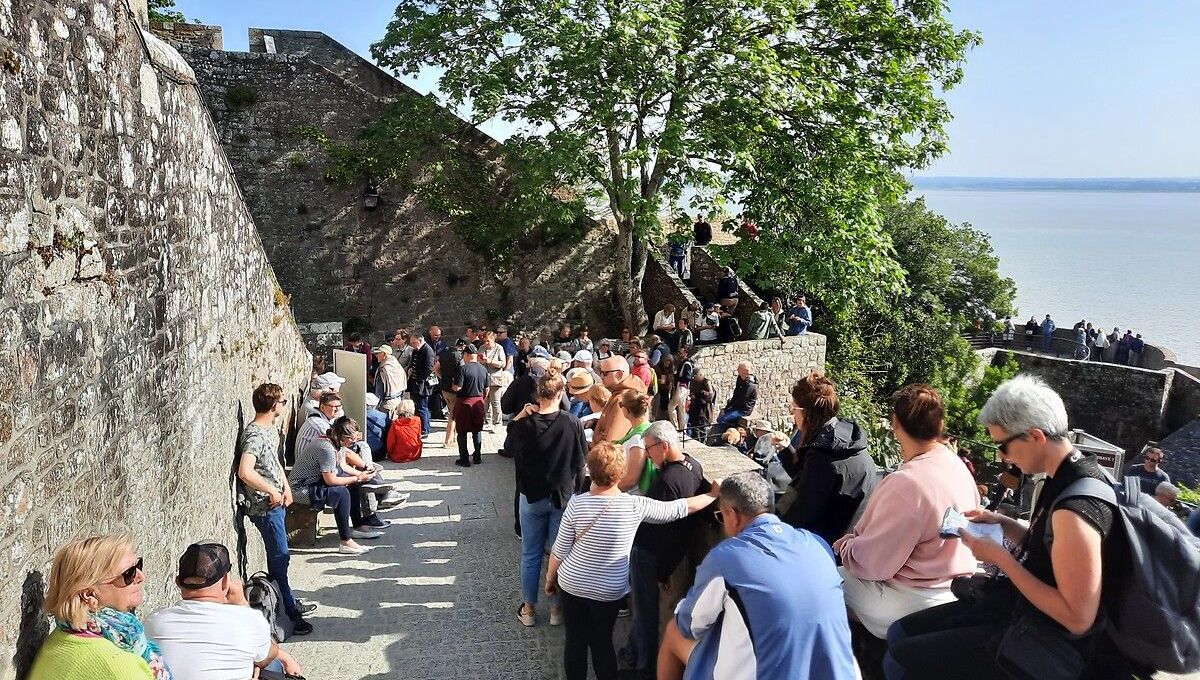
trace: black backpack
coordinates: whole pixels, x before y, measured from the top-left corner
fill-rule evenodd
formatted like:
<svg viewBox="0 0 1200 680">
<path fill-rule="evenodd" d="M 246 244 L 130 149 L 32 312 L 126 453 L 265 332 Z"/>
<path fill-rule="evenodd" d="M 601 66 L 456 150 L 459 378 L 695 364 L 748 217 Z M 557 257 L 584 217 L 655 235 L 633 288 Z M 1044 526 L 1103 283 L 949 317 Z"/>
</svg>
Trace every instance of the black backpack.
<svg viewBox="0 0 1200 680">
<path fill-rule="evenodd" d="M 1074 497 L 1089 497 L 1105 502 L 1116 509 L 1114 527 L 1120 527 L 1128 557 L 1130 569 L 1127 579 L 1107 604 L 1109 635 L 1122 655 L 1137 664 L 1160 671 L 1186 673 L 1200 669 L 1200 542 L 1177 517 L 1153 498 L 1141 492 L 1137 478 L 1128 477 L 1121 483 L 1088 477 L 1072 482 L 1054 501 L 1051 511 L 1065 500 Z M 1053 538 L 1051 525 L 1047 522 L 1046 543 L 1049 548 Z"/>
<path fill-rule="evenodd" d="M 271 630 L 272 637 L 278 642 L 283 642 L 294 633 L 294 623 L 285 610 L 279 587 L 265 572 L 257 572 L 246 581 L 244 588 L 245 596 L 250 606 L 261 613 L 266 619 Z"/>
</svg>

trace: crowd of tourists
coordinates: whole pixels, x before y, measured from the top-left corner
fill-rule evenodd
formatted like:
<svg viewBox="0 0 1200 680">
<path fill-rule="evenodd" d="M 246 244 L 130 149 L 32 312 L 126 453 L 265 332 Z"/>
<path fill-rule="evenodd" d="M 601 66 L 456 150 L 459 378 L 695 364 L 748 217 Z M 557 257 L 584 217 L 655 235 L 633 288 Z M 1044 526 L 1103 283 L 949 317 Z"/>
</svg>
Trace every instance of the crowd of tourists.
<svg viewBox="0 0 1200 680">
<path fill-rule="evenodd" d="M 1072 325 L 1070 340 L 1070 354 L 1076 359 L 1111 363 L 1142 367 L 1145 344 L 1141 334 L 1128 329 L 1122 334 L 1119 327 L 1114 327 L 1111 333 L 1105 333 L 1103 329 L 1084 319 Z M 1038 349 L 1043 352 L 1050 352 L 1054 346 L 1053 341 L 1058 326 L 1049 313 L 1040 323 L 1033 315 L 1019 330 L 1009 316 L 1003 320 L 1002 340 L 1009 346 L 1024 346 L 1027 351 Z"/>
<path fill-rule="evenodd" d="M 505 429 L 501 456 L 513 459 L 515 528 L 520 538 L 520 600 L 513 609 L 520 626 L 537 626 L 540 615 L 564 630 L 564 672 L 573 679 L 613 680 L 623 665 L 639 678 L 811 677 L 1127 678 L 1146 669 L 1144 660 L 1126 658 L 1106 622 L 1131 567 L 1114 499 L 1070 492 L 1080 479 L 1107 480 L 1094 458 L 1073 448 L 1062 398 L 1037 378 L 1018 376 L 999 387 L 979 414 L 1004 463 L 1047 478 L 1027 521 L 1017 520 L 1018 508 L 989 503 L 946 437 L 943 398 L 929 385 L 909 385 L 892 396 L 890 422 L 904 462 L 881 478 L 864 427 L 841 416 L 837 386 L 820 372 L 803 376 L 790 389 L 790 436 L 758 417 L 758 389 L 751 362 L 738 364 L 735 385 L 720 409 L 713 385 L 689 357 L 698 340 L 687 320 L 668 307 L 655 315 L 651 336 L 593 340 L 586 326 L 509 339 L 507 327 L 474 328 L 448 343 L 435 325 L 426 332 L 399 330 L 377 347 L 353 336 L 346 347 L 370 356 L 367 419 L 361 424 L 342 413 L 341 377 L 318 364 L 299 415 L 291 472 L 285 471 L 277 422 L 289 403 L 279 385 L 262 384 L 251 395 L 256 417 L 243 429 L 237 470 L 240 506 L 261 537 L 287 629 L 300 636 L 313 631 L 304 616 L 316 608 L 291 594 L 285 512 L 293 502 L 333 511 L 343 554 L 360 555 L 387 524 L 377 512 L 407 501 L 381 478 L 382 462 L 419 459 L 424 446 L 457 446 L 460 467 L 483 464 L 481 432 Z M 241 678 L 302 671 L 273 638 L 274 625 L 250 607 L 224 546 L 207 542 L 187 547 L 175 573 L 182 601 L 139 622 L 143 563 L 128 534 L 74 540 L 56 553 L 45 607 L 58 623 L 34 663 L 30 678 Z M 685 438 L 725 442 L 757 460 L 762 469 L 711 482 L 701 462 L 683 450 Z M 668 601 L 672 575 L 714 520 L 726 536 L 697 566 L 694 584 L 678 602 Z M 1170 482 L 1153 450 L 1131 470 L 1165 504 Z M 614 643 L 615 621 L 625 611 L 632 617 L 628 638 Z M 431 443 L 430 418 L 446 418 L 446 439 Z M 662 629 L 659 608 L 674 603 L 674 616 Z M 948 533 L 946 518 L 957 511 L 964 524 Z M 797 320 L 770 312 L 778 331 Z"/>
</svg>

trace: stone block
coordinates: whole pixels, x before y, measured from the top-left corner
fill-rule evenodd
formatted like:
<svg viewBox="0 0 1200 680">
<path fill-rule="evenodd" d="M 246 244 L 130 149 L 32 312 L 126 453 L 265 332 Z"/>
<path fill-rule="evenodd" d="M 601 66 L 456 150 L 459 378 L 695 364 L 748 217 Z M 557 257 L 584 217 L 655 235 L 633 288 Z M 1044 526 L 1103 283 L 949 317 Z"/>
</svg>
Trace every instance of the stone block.
<svg viewBox="0 0 1200 680">
<path fill-rule="evenodd" d="M 313 510 L 311 506 L 294 503 L 286 509 L 285 526 L 288 538 L 289 546 L 296 547 L 311 547 L 316 544 L 319 522 L 319 512 Z"/>
</svg>

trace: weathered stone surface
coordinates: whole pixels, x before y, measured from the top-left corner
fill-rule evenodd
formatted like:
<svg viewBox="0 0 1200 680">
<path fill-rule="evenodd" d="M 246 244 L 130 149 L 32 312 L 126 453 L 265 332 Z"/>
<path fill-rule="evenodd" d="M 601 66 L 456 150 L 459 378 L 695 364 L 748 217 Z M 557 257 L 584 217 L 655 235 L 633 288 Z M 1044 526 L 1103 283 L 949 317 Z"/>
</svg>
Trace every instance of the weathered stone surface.
<svg viewBox="0 0 1200 680">
<path fill-rule="evenodd" d="M 449 218 L 401 188 L 384 186 L 379 207 L 370 211 L 363 207 L 363 187 L 341 188 L 324 180 L 324 152 L 297 131 L 313 125 L 337 141 L 352 141 L 365 126 L 379 119 L 394 98 L 416 96 L 412 90 L 320 32 L 251 29 L 251 54 L 184 48 L 183 52 L 194 69 L 271 261 L 300 321 L 363 319 L 374 331 L 373 340 L 400 325 L 441 324 L 450 334 L 468 323 L 505 320 L 525 329 L 552 325 L 564 319 L 587 321 L 596 335 L 616 333 L 610 283 L 613 270 L 611 233 L 599 226 L 580 243 L 539 249 L 522 259 L 511 275 L 500 273 L 487 260 L 473 254 L 451 228 Z M 265 37 L 272 37 L 277 53 L 265 53 Z M 496 143 L 478 132 L 478 144 L 490 146 Z"/>
<path fill-rule="evenodd" d="M 742 360 L 751 362 L 753 374 L 758 378 L 758 399 L 753 417 L 767 419 L 781 430 L 790 431 L 790 390 L 795 381 L 812 371 L 823 370 L 825 364 L 826 338 L 821 334 L 809 333 L 805 335 L 778 339 L 742 341 L 720 345 L 698 347 L 691 357 L 716 388 L 718 409 L 723 406 L 731 395 L 736 379 L 736 367 Z"/>
<path fill-rule="evenodd" d="M 149 65 L 135 22 L 123 0 L 40 0 L 15 4 L 0 0 L 0 53 L 12 54 L 13 68 L 0 73 L 0 368 L 0 456 L 5 472 L 0 487 L 0 576 L 9 586 L 0 591 L 0 679 L 14 678 L 14 647 L 25 664 L 46 630 L 37 610 L 52 551 L 75 535 L 125 528 L 135 531 L 147 565 L 146 610 L 151 611 L 176 597 L 171 566 L 188 543 L 210 537 L 235 546 L 230 478 L 235 436 L 252 411 L 248 400 L 254 384 L 270 379 L 295 393 L 307 379 L 309 359 L 287 309 L 277 307 L 275 279 L 198 91 L 167 78 Z M 251 540 L 253 566 L 263 567 L 260 543 Z"/>
</svg>

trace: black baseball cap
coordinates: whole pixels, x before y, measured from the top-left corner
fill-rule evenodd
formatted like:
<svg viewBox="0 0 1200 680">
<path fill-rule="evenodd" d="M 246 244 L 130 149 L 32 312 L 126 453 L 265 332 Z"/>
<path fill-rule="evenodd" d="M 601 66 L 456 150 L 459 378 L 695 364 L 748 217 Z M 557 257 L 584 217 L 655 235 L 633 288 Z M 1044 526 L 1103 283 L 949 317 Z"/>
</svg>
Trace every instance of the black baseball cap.
<svg viewBox="0 0 1200 680">
<path fill-rule="evenodd" d="M 473 343 L 469 343 L 465 346 L 464 353 L 473 355 L 479 353 L 477 348 Z"/>
<path fill-rule="evenodd" d="M 231 563 L 228 550 L 224 545 L 216 543 L 190 544 L 179 560 L 177 583 L 181 588 L 191 590 L 206 588 L 217 583 L 231 571 Z"/>
</svg>

